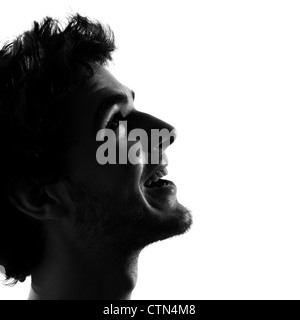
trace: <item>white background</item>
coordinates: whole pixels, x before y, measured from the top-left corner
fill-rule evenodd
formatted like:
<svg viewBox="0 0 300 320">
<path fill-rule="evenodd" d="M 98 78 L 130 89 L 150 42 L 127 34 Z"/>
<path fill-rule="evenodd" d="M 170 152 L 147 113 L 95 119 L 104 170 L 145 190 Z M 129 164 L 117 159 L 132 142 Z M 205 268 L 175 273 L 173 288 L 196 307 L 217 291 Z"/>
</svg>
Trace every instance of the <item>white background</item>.
<svg viewBox="0 0 300 320">
<path fill-rule="evenodd" d="M 92 1 L 28 1 L 9 1 L 1 5 L 0 22 L 0 43 L 30 28 L 33 19 L 39 20 L 46 15 L 62 18 L 68 14 L 77 12 L 110 24 L 115 33 L 119 49 L 114 56 L 115 63 L 111 70 L 120 80 L 136 92 L 136 108 L 162 118 L 177 127 L 179 135 L 177 142 L 168 150 L 170 177 L 178 185 L 178 199 L 192 210 L 195 224 L 189 234 L 152 245 L 143 251 L 140 258 L 138 284 L 133 293 L 133 299 L 300 299 L 300 293 L 300 117 L 300 1 L 255 1 L 201 1 L 197 0 L 173 1 L 160 0 Z M 29 280 L 12 288 L 0 285 L 0 299 L 27 299 Z"/>
</svg>

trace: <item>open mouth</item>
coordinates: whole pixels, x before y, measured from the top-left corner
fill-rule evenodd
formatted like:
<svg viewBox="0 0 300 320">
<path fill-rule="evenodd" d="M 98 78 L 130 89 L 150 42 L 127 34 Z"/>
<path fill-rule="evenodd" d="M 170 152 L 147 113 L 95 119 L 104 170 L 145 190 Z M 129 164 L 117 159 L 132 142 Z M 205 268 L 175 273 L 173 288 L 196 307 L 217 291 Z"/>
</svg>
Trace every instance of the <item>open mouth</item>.
<svg viewBox="0 0 300 320">
<path fill-rule="evenodd" d="M 158 170 L 148 178 L 144 185 L 147 188 L 161 188 L 169 186 L 171 183 L 171 182 L 165 179 L 161 179 L 168 174 L 166 167 L 163 167 Z"/>
<path fill-rule="evenodd" d="M 165 212 L 171 209 L 176 206 L 177 201 L 176 194 L 177 189 L 175 184 L 171 181 L 162 178 L 169 174 L 166 168 L 167 164 L 161 164 L 155 167 L 154 167 L 152 171 L 148 176 L 144 185 L 144 191 L 145 197 L 148 203 L 153 207 L 159 210 L 163 210 Z"/>
<path fill-rule="evenodd" d="M 170 181 L 162 179 L 157 180 L 159 181 L 153 182 L 155 181 L 150 182 L 150 184 L 144 186 L 147 188 L 156 188 L 167 187 L 169 185 Z"/>
</svg>

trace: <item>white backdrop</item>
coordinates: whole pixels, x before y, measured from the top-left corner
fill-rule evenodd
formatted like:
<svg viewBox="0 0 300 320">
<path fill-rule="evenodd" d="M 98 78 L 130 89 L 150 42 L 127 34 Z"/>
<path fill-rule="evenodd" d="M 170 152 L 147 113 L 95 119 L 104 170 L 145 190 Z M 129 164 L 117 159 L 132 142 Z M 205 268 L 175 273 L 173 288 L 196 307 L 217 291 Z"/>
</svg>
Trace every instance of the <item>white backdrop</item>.
<svg viewBox="0 0 300 320">
<path fill-rule="evenodd" d="M 133 299 L 300 299 L 300 200 L 300 94 L 300 1 L 281 0 L 221 1 L 114 0 L 81 1 L 10 1 L 1 5 L 0 18 L 0 39 L 1 43 L 29 28 L 33 20 L 39 20 L 46 15 L 62 18 L 68 14 L 77 12 L 110 24 L 115 33 L 119 49 L 114 56 L 113 74 L 136 92 L 136 108 L 163 118 L 177 127 L 179 135 L 177 142 L 169 149 L 169 177 L 178 185 L 178 199 L 192 210 L 195 224 L 189 234 L 152 245 L 144 250 L 140 258 L 138 284 L 133 293 Z M 0 299 L 27 299 L 29 280 L 12 288 L 0 285 Z"/>
</svg>

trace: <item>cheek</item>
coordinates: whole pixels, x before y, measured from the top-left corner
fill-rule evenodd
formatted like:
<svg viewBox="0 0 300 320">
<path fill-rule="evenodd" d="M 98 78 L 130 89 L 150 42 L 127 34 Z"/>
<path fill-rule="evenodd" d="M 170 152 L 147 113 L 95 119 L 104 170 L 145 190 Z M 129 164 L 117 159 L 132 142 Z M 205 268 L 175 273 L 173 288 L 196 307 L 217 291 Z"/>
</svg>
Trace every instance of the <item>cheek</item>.
<svg viewBox="0 0 300 320">
<path fill-rule="evenodd" d="M 103 191 L 108 194 L 117 194 L 121 197 L 122 193 L 126 198 L 126 195 L 130 193 L 134 193 L 138 191 L 143 170 L 143 163 L 141 160 L 139 163 L 134 165 L 130 163 L 124 164 L 111 164 L 101 165 L 96 163 L 94 167 L 90 169 L 87 175 L 89 177 L 86 182 L 91 186 L 94 191 Z"/>
<path fill-rule="evenodd" d="M 145 163 L 146 156 L 144 152 L 140 152 L 138 157 L 135 158 L 135 164 L 130 163 L 128 160 L 126 164 L 114 164 L 116 165 L 108 164 L 102 167 L 104 168 L 99 168 L 99 172 L 103 172 L 102 176 L 105 177 L 105 180 L 110 181 L 109 188 L 112 192 L 117 193 L 121 197 L 125 198 L 134 194 L 138 194 L 140 189 L 140 183 L 143 170 Z M 135 143 L 128 141 L 127 146 L 127 150 L 126 152 L 128 156 L 130 149 Z"/>
<path fill-rule="evenodd" d="M 137 148 L 138 144 L 134 142 L 127 141 L 127 164 L 122 165 L 125 178 L 125 181 L 128 181 L 136 191 L 138 190 L 142 174 L 146 159 L 146 153 L 142 151 L 142 149 L 138 147 Z"/>
<path fill-rule="evenodd" d="M 119 165 L 115 165 L 115 168 L 112 168 L 110 175 L 110 178 L 112 182 L 112 188 L 120 190 L 121 192 L 128 193 L 137 191 L 139 188 L 140 181 L 142 172 L 143 171 L 143 167 L 142 163 L 140 163 L 135 165 L 129 164 Z"/>
<path fill-rule="evenodd" d="M 88 145 L 87 144 L 78 146 L 69 154 L 66 160 L 66 165 L 68 168 L 68 172 L 71 179 L 75 184 L 80 184 L 84 185 L 94 192 L 94 194 L 100 193 L 113 194 L 117 193 L 121 196 L 123 194 L 125 198 L 127 194 L 138 192 L 141 177 L 145 161 L 145 153 L 141 152 L 137 158 L 136 164 L 132 164 L 128 160 L 126 164 L 108 164 L 102 165 L 97 162 L 96 157 L 96 153 L 99 143 L 95 143 Z M 135 143 L 128 141 L 125 151 L 127 155 L 130 150 Z M 119 145 L 117 142 L 117 150 L 119 149 Z"/>
</svg>

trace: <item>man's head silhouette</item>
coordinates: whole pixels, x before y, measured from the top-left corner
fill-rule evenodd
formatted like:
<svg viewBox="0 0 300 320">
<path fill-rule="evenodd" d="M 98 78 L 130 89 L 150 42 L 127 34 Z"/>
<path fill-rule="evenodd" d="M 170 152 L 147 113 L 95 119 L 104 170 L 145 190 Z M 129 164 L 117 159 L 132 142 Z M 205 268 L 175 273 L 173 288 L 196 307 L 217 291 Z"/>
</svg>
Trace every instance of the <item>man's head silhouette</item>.
<svg viewBox="0 0 300 320">
<path fill-rule="evenodd" d="M 137 273 L 136 268 L 139 252 L 150 243 L 184 233 L 191 226 L 191 216 L 188 210 L 177 202 L 176 187 L 171 181 L 161 179 L 167 172 L 166 145 L 163 137 L 156 146 L 148 142 L 148 148 L 141 149 L 136 153 L 137 163 L 100 164 L 96 158 L 97 149 L 106 141 L 99 142 L 96 137 L 99 130 L 107 128 L 116 133 L 116 151 L 121 143 L 119 121 L 126 122 L 128 131 L 143 130 L 151 140 L 151 129 L 174 131 L 172 126 L 148 114 L 137 111 L 134 106 L 134 92 L 116 79 L 106 67 L 115 48 L 113 33 L 109 28 L 79 15 L 71 16 L 66 28 L 61 28 L 58 22 L 46 17 L 41 24 L 35 22 L 33 29 L 24 33 L 11 43 L 4 46 L 0 52 L 0 136 L 2 149 L 0 163 L 1 188 L 0 237 L 0 264 L 4 266 L 7 280 L 24 281 L 27 276 L 32 275 L 31 299 L 128 299 L 135 285 Z M 159 150 L 159 164 L 144 161 L 153 149 Z M 130 149 L 134 143 L 128 139 L 125 148 Z M 175 140 L 170 138 L 169 144 Z"/>
</svg>

